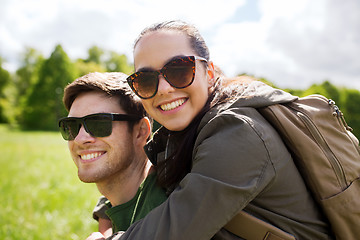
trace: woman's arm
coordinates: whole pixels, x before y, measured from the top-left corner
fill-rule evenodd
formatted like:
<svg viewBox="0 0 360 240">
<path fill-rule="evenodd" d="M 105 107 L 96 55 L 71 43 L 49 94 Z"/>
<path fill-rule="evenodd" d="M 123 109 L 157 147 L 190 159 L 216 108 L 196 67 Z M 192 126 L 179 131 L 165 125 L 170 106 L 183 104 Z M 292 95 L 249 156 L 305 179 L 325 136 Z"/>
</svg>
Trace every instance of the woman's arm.
<svg viewBox="0 0 360 240">
<path fill-rule="evenodd" d="M 209 239 L 213 236 L 234 216 L 241 210 L 260 192 L 264 189 L 274 176 L 274 170 L 269 159 L 269 155 L 262 136 L 267 134 L 256 128 L 257 123 L 246 117 L 230 112 L 214 119 L 201 130 L 195 145 L 193 167 L 190 173 L 186 175 L 179 185 L 164 203 L 152 211 L 143 219 L 132 225 L 119 239 L 160 239 Z"/>
</svg>

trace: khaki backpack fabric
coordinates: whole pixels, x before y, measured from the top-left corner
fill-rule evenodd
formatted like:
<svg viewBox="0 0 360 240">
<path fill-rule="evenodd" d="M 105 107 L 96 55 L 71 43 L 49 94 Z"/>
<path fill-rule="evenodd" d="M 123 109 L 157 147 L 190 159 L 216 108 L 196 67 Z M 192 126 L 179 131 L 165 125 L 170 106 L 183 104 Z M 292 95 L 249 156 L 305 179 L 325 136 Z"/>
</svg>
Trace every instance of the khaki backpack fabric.
<svg viewBox="0 0 360 240">
<path fill-rule="evenodd" d="M 276 104 L 258 109 L 261 114 L 270 122 L 280 135 L 291 153 L 298 168 L 314 197 L 321 207 L 328 219 L 336 238 L 345 240 L 359 239 L 360 232 L 360 151 L 358 139 L 350 132 L 351 128 L 346 123 L 342 113 L 333 101 L 319 95 L 311 95 L 286 104 Z M 240 213 L 224 227 L 241 237 L 248 239 L 289 239 L 286 233 L 281 234 L 277 229 L 270 229 L 269 224 Z M 245 221 L 252 222 L 251 228 L 239 228 Z M 261 236 L 254 235 L 249 232 L 262 232 Z"/>
</svg>

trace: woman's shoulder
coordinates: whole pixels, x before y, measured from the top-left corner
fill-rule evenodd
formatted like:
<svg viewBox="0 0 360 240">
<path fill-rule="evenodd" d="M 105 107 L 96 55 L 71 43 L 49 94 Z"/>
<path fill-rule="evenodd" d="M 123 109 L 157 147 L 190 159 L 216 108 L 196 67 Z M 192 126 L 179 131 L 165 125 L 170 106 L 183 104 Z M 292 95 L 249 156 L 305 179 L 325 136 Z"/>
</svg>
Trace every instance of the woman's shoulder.
<svg viewBox="0 0 360 240">
<path fill-rule="evenodd" d="M 271 86 L 262 82 L 255 80 L 243 83 L 243 82 L 234 81 L 230 84 L 228 83 L 223 86 L 220 91 L 228 96 L 225 101 L 221 101 L 220 108 L 237 107 L 248 107 L 259 108 L 264 107 L 275 104 L 282 103 L 290 102 L 295 100 L 299 97 L 294 96 L 289 93 L 277 88 Z"/>
<path fill-rule="evenodd" d="M 234 91 L 234 94 L 231 95 L 224 100 L 214 105 L 203 117 L 199 127 L 199 130 L 203 128 L 208 123 L 217 119 L 226 118 L 231 119 L 232 117 L 234 121 L 241 121 L 245 119 L 252 121 L 262 120 L 262 116 L 257 110 L 257 109 L 269 106 L 275 104 L 290 102 L 295 100 L 298 98 L 290 94 L 279 89 L 274 88 L 264 83 L 257 81 L 252 81 L 242 85 L 242 87 L 237 86 L 236 82 L 226 86 L 231 89 L 234 85 L 241 90 Z"/>
<path fill-rule="evenodd" d="M 237 99 L 235 102 L 220 104 L 210 109 L 204 116 L 199 124 L 197 142 L 198 143 L 207 138 L 212 137 L 219 137 L 227 140 L 240 141 L 252 138 L 260 140 L 266 144 L 266 139 L 280 140 L 275 129 L 272 126 L 261 114 L 256 107 L 251 106 L 247 106 L 241 103 L 242 99 Z"/>
<path fill-rule="evenodd" d="M 203 117 L 199 125 L 198 132 L 204 127 L 210 123 L 213 124 L 218 123 L 215 125 L 221 124 L 222 122 L 226 125 L 233 123 L 237 123 L 245 121 L 256 121 L 259 116 L 259 114 L 256 108 L 242 105 L 241 103 L 242 99 L 238 99 L 219 104 L 218 104 L 210 109 Z"/>
</svg>

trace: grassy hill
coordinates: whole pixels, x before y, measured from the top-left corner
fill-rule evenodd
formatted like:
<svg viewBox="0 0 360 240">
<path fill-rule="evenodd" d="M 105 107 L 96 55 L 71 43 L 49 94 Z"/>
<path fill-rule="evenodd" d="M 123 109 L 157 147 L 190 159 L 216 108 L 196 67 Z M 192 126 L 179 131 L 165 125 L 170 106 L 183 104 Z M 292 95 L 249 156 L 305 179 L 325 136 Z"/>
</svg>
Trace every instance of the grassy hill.
<svg viewBox="0 0 360 240">
<path fill-rule="evenodd" d="M 77 178 L 77 171 L 68 151 L 67 144 L 61 137 L 59 133 L 53 132 L 25 132 L 8 129 L 6 125 L 0 125 L 0 239 L 6 240 L 23 239 L 31 240 L 50 239 L 84 239 L 92 232 L 97 230 L 97 224 L 91 217 L 92 210 L 99 196 L 96 186 L 92 184 L 84 184 Z"/>
</svg>

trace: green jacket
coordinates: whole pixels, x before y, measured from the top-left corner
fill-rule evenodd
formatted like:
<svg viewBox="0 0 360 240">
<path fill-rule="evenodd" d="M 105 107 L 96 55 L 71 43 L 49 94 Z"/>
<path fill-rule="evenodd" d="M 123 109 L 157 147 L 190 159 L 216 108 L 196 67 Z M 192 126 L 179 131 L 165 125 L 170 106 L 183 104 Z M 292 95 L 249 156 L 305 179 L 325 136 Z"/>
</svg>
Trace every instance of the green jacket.
<svg viewBox="0 0 360 240">
<path fill-rule="evenodd" d="M 132 225 L 120 238 L 135 240 L 139 239 L 173 240 L 178 239 L 195 240 L 224 239 L 241 239 L 222 228 L 232 218 L 243 209 L 249 213 L 276 226 L 293 235 L 298 239 L 329 239 L 330 231 L 327 223 L 304 183 L 292 160 L 291 156 L 278 134 L 259 113 L 256 108 L 278 103 L 291 101 L 297 98 L 280 90 L 276 90 L 264 84 L 254 82 L 248 86 L 240 97 L 230 102 L 213 107 L 203 118 L 200 124 L 193 152 L 193 165 L 190 173 L 186 175 L 169 197 L 162 205 L 149 213 L 145 218 Z M 160 136 L 154 136 L 154 141 L 164 146 L 152 146 L 152 151 L 176 145 L 171 139 L 156 139 Z M 164 157 L 164 152 L 153 153 L 148 157 L 155 157 L 157 161 L 162 161 Z"/>
</svg>

